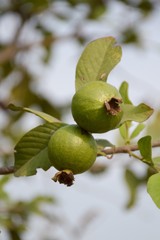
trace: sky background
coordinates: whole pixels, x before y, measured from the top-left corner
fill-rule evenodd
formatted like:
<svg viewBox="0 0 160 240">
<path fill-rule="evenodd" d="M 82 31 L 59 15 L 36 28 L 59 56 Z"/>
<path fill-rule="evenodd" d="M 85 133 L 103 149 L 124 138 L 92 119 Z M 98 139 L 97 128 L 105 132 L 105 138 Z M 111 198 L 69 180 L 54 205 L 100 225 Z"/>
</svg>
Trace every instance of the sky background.
<svg viewBox="0 0 160 240">
<path fill-rule="evenodd" d="M 87 173 L 76 176 L 75 184 L 69 188 L 65 186 L 57 184 L 50 180 L 56 171 L 52 168 L 46 172 L 39 170 L 36 176 L 27 178 L 23 177 L 19 179 L 15 178 L 8 184 L 7 189 L 15 199 L 29 199 L 38 194 L 46 194 L 56 196 L 57 200 L 57 204 L 45 209 L 49 212 L 53 211 L 64 219 L 64 224 L 59 224 L 55 229 L 46 222 L 41 223 L 41 219 L 32 219 L 24 240 L 29 240 L 34 239 L 38 227 L 40 236 L 43 236 L 46 231 L 51 234 L 54 229 L 57 233 L 57 239 L 66 240 L 71 239 L 82 240 L 113 239 L 111 240 L 123 239 L 138 240 L 143 239 L 147 240 L 154 239 L 159 239 L 160 235 L 159 230 L 160 214 L 159 210 L 152 201 L 145 188 L 140 189 L 136 206 L 132 209 L 127 211 L 125 207 L 128 197 L 128 192 L 123 180 L 123 167 L 129 159 L 123 155 L 118 155 L 111 160 L 103 159 L 99 161 L 106 161 L 110 166 L 109 171 L 97 177 Z M 155 14 L 149 18 L 147 22 L 138 26 L 139 31 L 144 42 L 144 48 L 139 48 L 132 46 L 122 46 L 123 51 L 122 60 L 111 73 L 107 81 L 117 87 L 125 80 L 129 83 L 129 91 L 130 97 L 135 105 L 144 102 L 148 104 L 155 109 L 159 109 L 160 101 L 160 33 L 159 31 L 160 17 L 158 9 Z M 28 56 L 24 61 L 30 61 L 30 67 L 40 81 L 38 91 L 59 104 L 61 103 L 70 102 L 75 91 L 74 81 L 75 79 L 75 70 L 78 59 L 83 49 L 73 40 L 63 41 L 63 40 L 54 45 L 54 58 L 45 69 L 38 60 L 41 50 L 37 49 L 33 50 L 32 57 Z M 104 18 L 100 24 L 86 26 L 91 36 L 96 32 L 95 38 L 111 35 L 116 37 L 116 32 L 109 28 L 107 34 L 104 23 Z M 26 131 L 34 127 L 37 122 L 37 118 L 33 116 L 30 122 L 31 115 L 26 114 Z M 108 133 L 100 136 L 111 141 L 115 141 L 116 131 L 113 133 Z M 135 160 L 134 166 L 140 173 L 144 171 L 144 165 Z M 63 120 L 68 123 L 74 123 L 71 112 L 63 117 Z M 85 221 L 88 216 L 92 219 L 91 223 L 85 229 Z M 121 11 L 113 7 L 112 12 Z M 112 13 L 107 17 L 112 21 Z M 2 239 L 7 240 L 1 233 Z M 61 31 L 67 31 L 65 27 Z M 95 137 L 99 137 L 98 133 Z M 37 51 L 36 56 L 34 51 Z"/>
</svg>

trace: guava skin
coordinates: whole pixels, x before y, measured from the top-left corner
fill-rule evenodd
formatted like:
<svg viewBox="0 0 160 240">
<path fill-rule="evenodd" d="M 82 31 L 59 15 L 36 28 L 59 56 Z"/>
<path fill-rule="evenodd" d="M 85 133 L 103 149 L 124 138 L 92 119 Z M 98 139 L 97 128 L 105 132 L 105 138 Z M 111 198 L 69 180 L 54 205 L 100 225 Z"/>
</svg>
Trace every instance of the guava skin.
<svg viewBox="0 0 160 240">
<path fill-rule="evenodd" d="M 75 125 L 67 125 L 57 130 L 51 137 L 48 146 L 48 155 L 51 163 L 58 171 L 68 170 L 72 171 L 73 174 L 78 174 L 86 171 L 92 166 L 96 159 L 97 153 L 97 146 L 96 142 L 91 134 L 80 128 L 79 126 Z"/>
<path fill-rule="evenodd" d="M 89 83 L 88 83 L 78 90 L 73 97 L 72 102 L 72 114 L 75 121 L 79 126 L 89 132 L 94 133 L 103 133 L 112 130 L 116 128 L 120 122 L 123 114 L 120 105 L 122 102 L 122 98 L 120 94 L 117 89 L 113 86 L 105 82 L 99 81 L 94 81 Z"/>
</svg>

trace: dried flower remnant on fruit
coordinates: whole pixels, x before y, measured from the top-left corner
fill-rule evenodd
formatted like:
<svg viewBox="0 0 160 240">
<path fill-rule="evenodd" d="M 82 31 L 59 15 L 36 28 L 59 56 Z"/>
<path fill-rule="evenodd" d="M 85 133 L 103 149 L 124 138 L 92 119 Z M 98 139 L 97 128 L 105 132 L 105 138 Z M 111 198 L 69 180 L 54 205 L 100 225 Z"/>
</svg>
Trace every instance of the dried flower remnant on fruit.
<svg viewBox="0 0 160 240">
<path fill-rule="evenodd" d="M 60 184 L 64 184 L 68 186 L 74 185 L 73 184 L 74 179 L 75 181 L 72 171 L 68 170 L 62 170 L 64 171 L 60 171 L 56 173 L 52 179 L 53 181 L 57 182 L 57 180 Z"/>
<path fill-rule="evenodd" d="M 120 103 L 121 105 L 122 101 L 121 99 L 113 98 L 115 97 L 111 98 L 109 101 L 105 101 L 105 104 L 104 102 L 107 112 L 112 115 L 117 115 L 120 111 L 121 113 Z"/>
<path fill-rule="evenodd" d="M 101 73 L 100 80 L 104 81 L 102 80 L 105 79 L 106 79 L 107 75 L 108 74 L 104 73 L 102 75 Z"/>
</svg>

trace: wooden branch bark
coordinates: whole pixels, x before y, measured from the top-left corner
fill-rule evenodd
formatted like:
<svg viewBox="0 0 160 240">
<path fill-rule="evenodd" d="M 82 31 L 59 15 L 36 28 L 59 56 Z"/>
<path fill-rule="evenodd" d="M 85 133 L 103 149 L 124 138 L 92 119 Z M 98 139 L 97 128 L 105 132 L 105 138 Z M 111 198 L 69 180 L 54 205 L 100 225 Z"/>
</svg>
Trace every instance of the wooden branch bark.
<svg viewBox="0 0 160 240">
<path fill-rule="evenodd" d="M 134 145 L 126 146 L 127 145 L 123 146 L 104 149 L 103 151 L 106 155 L 110 155 L 123 153 L 127 153 L 129 154 L 130 152 L 137 151 L 139 150 L 138 145 Z M 14 173 L 14 166 L 9 166 L 11 167 L 1 167 L 0 170 L 0 175 L 5 175 Z M 152 148 L 159 147 L 160 147 L 160 141 L 158 141 L 152 144 Z"/>
<path fill-rule="evenodd" d="M 56 37 L 52 36 L 48 36 L 43 39 L 39 41 L 22 45 L 17 45 L 16 43 L 12 44 L 9 46 L 0 51 L 0 64 L 2 64 L 14 58 L 14 57 L 18 52 L 22 51 L 26 51 L 32 48 L 33 47 L 43 45 L 41 46 L 46 46 L 46 47 L 51 45 L 54 41 L 62 39 L 66 39 L 74 37 L 74 35 L 68 35 L 66 36 Z"/>
<path fill-rule="evenodd" d="M 116 147 L 104 149 L 102 152 L 103 152 L 107 155 L 117 154 L 122 153 L 127 153 L 135 151 L 138 151 L 139 150 L 138 145 L 126 145 L 124 146 Z M 152 148 L 159 147 L 160 147 L 160 141 L 158 141 L 152 144 Z"/>
<path fill-rule="evenodd" d="M 8 167 L 1 167 L 0 170 L 0 175 L 5 175 L 14 173 L 14 166 L 10 166 Z"/>
</svg>

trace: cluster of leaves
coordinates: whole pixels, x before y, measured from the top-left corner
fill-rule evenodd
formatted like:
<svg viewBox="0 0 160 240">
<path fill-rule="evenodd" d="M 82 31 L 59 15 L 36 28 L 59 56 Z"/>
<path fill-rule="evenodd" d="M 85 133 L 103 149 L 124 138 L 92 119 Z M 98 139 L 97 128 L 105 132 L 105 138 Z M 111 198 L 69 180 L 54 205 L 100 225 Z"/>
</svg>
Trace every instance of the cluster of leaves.
<svg viewBox="0 0 160 240">
<path fill-rule="evenodd" d="M 23 60 L 35 47 L 43 49 L 43 53 L 41 57 L 44 65 L 48 63 L 51 58 L 54 57 L 53 50 L 54 43 L 63 38 L 74 39 L 83 44 L 91 38 L 86 32 L 84 35 L 83 27 L 85 27 L 87 22 L 98 21 L 105 14 L 110 11 L 110 5 L 112 1 L 93 1 L 87 0 L 75 1 L 71 0 L 61 1 L 52 0 L 39 1 L 27 0 L 0 2 L 1 13 L 0 17 L 2 24 L 5 19 L 12 17 L 15 17 L 17 24 L 12 30 L 13 34 L 5 41 L 1 35 L 0 39 L 0 79 L 2 86 L 9 85 L 10 87 L 6 96 L 2 99 L 0 99 L 0 107 L 4 110 L 4 115 L 7 120 L 1 130 L 2 138 L 6 141 L 11 140 L 13 144 L 19 137 L 18 131 L 13 130 L 13 125 L 20 125 L 20 118 L 21 120 L 24 112 L 20 112 L 17 114 L 8 114 L 6 107 L 10 101 L 11 101 L 22 106 L 35 106 L 42 111 L 44 111 L 60 119 L 62 117 L 63 111 L 68 107 L 69 103 L 64 106 L 59 106 L 47 99 L 45 95 L 41 94 L 36 90 L 39 83 L 39 81 L 35 81 L 36 77 L 30 69 L 27 63 Z M 121 4 L 125 8 L 130 7 L 134 12 L 138 11 L 141 16 L 141 20 L 152 13 L 156 7 L 157 2 L 146 0 L 142 0 L 135 3 L 132 1 L 117 1 L 114 3 Z M 120 30 L 118 39 L 125 43 L 137 43 L 140 37 L 136 31 L 137 21 L 134 26 L 126 25 Z M 81 11 L 81 7 L 86 8 L 85 15 L 83 12 L 81 21 L 76 21 L 71 32 L 64 36 L 60 36 L 56 28 L 51 29 L 50 26 L 55 26 L 57 21 L 61 24 L 69 24 L 73 21 L 75 12 Z M 23 35 L 27 35 L 26 28 L 30 28 L 31 32 L 39 36 L 39 40 L 35 42 L 30 42 L 25 36 L 25 42 Z M 47 26 L 44 21 L 47 15 L 51 15 L 51 23 Z M 11 156 L 8 152 L 3 154 L 3 158 L 10 160 Z M 33 88 L 33 83 L 36 88 Z"/>
<path fill-rule="evenodd" d="M 51 136 L 58 128 L 62 127 L 65 123 L 61 122 L 57 119 L 45 113 L 32 110 L 33 109 L 17 107 L 11 104 L 9 108 L 15 111 L 26 111 L 37 115 L 47 122 L 43 125 L 38 126 L 27 133 L 21 138 L 15 148 L 15 176 L 28 176 L 36 174 L 36 169 L 39 168 L 46 170 L 52 166 L 48 158 L 47 149 L 49 140 Z M 76 79 L 75 83 L 77 91 L 84 83 L 92 81 L 106 81 L 110 72 L 117 64 L 120 61 L 122 53 L 121 47 L 115 45 L 115 39 L 111 37 L 98 39 L 88 44 L 82 54 L 78 62 L 76 70 Z M 153 111 L 150 107 L 143 103 L 139 104 L 138 106 L 134 106 L 128 96 L 128 86 L 127 82 L 123 82 L 120 87 L 120 91 L 123 101 L 123 116 L 119 126 L 120 133 L 124 141 L 125 145 L 129 145 L 133 139 L 137 137 L 146 126 L 142 123 L 150 117 Z M 128 150 L 128 153 L 132 156 L 140 160 L 153 169 L 156 174 L 150 177 L 148 183 L 148 191 L 151 196 L 158 207 L 160 207 L 160 202 L 159 195 L 157 192 L 157 188 L 159 177 L 159 171 L 160 157 L 152 158 L 152 149 L 151 136 L 145 136 L 138 140 L 138 145 L 137 150 L 140 150 L 141 157 Z M 104 155 L 103 149 L 108 146 L 108 142 L 98 140 L 99 150 L 98 155 Z M 138 124 L 131 134 L 129 130 L 132 122 L 138 122 Z M 129 170 L 126 171 L 126 179 L 130 182 L 129 174 L 133 180 L 133 175 L 131 176 Z M 94 66 L 92 59 L 96 59 L 96 63 Z"/>
<path fill-rule="evenodd" d="M 134 203 L 136 199 L 137 191 L 140 186 L 147 183 L 147 188 L 148 192 L 151 196 L 158 208 L 160 208 L 160 200 L 159 196 L 160 192 L 158 191 L 159 171 L 160 161 L 160 157 L 153 157 L 152 154 L 152 141 L 155 140 L 159 140 L 159 135 L 158 137 L 159 132 L 157 126 L 157 122 L 159 114 L 158 113 L 156 119 L 155 117 L 155 122 L 148 126 L 149 130 L 151 127 L 152 131 L 146 131 L 148 135 L 138 140 L 138 148 L 140 151 L 141 157 L 140 157 L 135 154 L 131 152 L 129 154 L 145 163 L 149 166 L 146 171 L 145 175 L 141 177 L 136 176 L 136 174 L 130 169 L 126 169 L 125 172 L 125 179 L 131 193 L 129 202 L 128 203 L 127 207 L 131 207 Z M 139 123 L 131 132 L 132 125 L 132 121 L 126 121 L 119 129 L 120 134 L 124 142 L 124 144 L 128 145 L 131 144 L 134 139 L 138 137 L 141 132 L 146 128 L 145 124 L 141 123 Z M 121 85 L 120 90 L 124 101 L 129 104 L 133 104 L 132 103 L 128 96 L 128 84 L 125 82 Z M 156 138 L 154 135 L 154 128 L 156 128 Z M 149 135 L 150 134 L 154 136 L 152 137 Z"/>
</svg>

